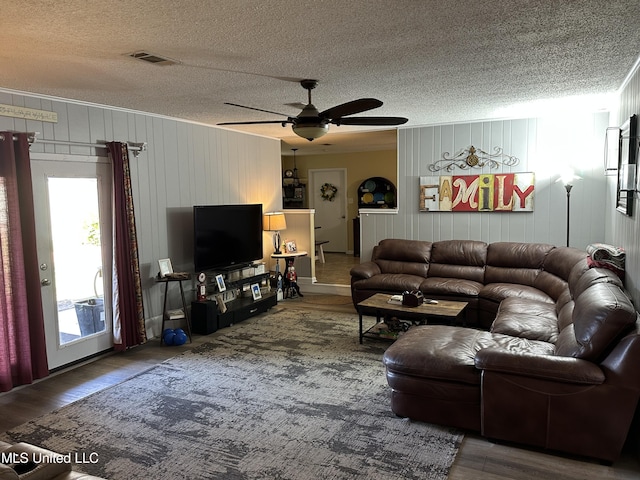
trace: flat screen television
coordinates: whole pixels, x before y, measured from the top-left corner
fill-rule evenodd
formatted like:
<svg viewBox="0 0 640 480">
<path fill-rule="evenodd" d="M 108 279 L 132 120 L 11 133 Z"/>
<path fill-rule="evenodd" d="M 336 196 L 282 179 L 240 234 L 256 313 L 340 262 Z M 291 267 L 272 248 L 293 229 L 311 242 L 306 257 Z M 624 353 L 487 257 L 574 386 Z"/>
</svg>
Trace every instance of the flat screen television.
<svg viewBox="0 0 640 480">
<path fill-rule="evenodd" d="M 249 264 L 254 261 L 263 258 L 263 237 L 262 204 L 244 204 L 242 205 L 206 205 L 193 207 L 194 243 L 194 266 L 196 272 L 215 269 L 224 269 Z"/>
</svg>

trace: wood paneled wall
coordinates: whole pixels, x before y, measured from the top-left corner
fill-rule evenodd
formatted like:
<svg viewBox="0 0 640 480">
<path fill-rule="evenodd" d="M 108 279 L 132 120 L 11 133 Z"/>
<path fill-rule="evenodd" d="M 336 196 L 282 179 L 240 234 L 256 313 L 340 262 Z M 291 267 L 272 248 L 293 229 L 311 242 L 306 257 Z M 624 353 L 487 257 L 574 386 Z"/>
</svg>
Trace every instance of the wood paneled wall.
<svg viewBox="0 0 640 480">
<path fill-rule="evenodd" d="M 433 241 L 448 239 L 473 239 L 487 242 L 506 241 L 542 242 L 559 245 L 566 245 L 566 191 L 562 183 L 555 183 L 563 167 L 570 166 L 583 179 L 576 182 L 571 194 L 570 245 L 583 248 L 590 243 L 604 241 L 605 196 L 606 184 L 603 167 L 604 136 L 608 122 L 608 113 L 557 115 L 553 117 L 442 125 L 400 129 L 398 136 L 398 186 L 399 208 L 397 214 L 368 212 L 361 212 L 362 246 L 362 260 L 368 260 L 374 245 L 384 238 L 403 238 Z M 502 147 L 505 154 L 517 156 L 521 160 L 518 166 L 467 170 L 455 169 L 454 174 L 535 172 L 535 202 L 533 213 L 472 213 L 418 212 L 419 176 L 435 175 L 428 170 L 428 165 L 442 158 L 444 151 L 453 156 L 472 145 L 492 154 L 495 147 Z"/>
<path fill-rule="evenodd" d="M 632 296 L 637 309 L 640 305 L 640 192 L 634 195 L 633 215 L 628 217 L 615 210 L 616 200 L 616 189 L 617 185 L 615 176 L 610 176 L 607 183 L 606 234 L 607 243 L 625 248 L 626 254 L 626 265 L 625 286 Z M 640 68 L 636 67 L 628 82 L 623 87 L 620 94 L 617 118 L 612 119 L 612 126 L 620 126 L 633 114 L 640 114 Z"/>
<path fill-rule="evenodd" d="M 280 141 L 273 139 L 260 137 L 143 113 L 28 95 L 0 90 L 0 103 L 57 112 L 58 120 L 55 124 L 0 116 L 0 130 L 29 131 L 40 132 L 38 139 L 93 143 L 100 141 L 147 142 L 149 148 L 137 158 L 131 157 L 131 165 L 141 268 L 143 279 L 145 314 L 147 320 L 160 318 L 162 310 L 163 287 L 155 284 L 153 277 L 158 273 L 158 258 L 171 258 L 175 271 L 192 271 L 192 206 L 198 204 L 229 204 L 262 203 L 264 211 L 282 210 Z M 56 155 L 106 155 L 106 150 L 80 146 L 64 146 L 35 142 L 30 151 Z M 268 237 L 264 243 L 266 256 L 271 253 Z M 171 301 L 178 300 L 176 291 Z"/>
</svg>

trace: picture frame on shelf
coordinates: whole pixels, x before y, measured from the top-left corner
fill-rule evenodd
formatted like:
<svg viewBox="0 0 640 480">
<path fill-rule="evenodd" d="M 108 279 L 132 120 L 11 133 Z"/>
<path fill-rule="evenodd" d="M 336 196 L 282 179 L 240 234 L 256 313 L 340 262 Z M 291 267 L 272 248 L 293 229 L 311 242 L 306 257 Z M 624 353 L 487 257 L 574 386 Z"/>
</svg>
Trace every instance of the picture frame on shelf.
<svg viewBox="0 0 640 480">
<path fill-rule="evenodd" d="M 159 278 L 163 278 L 173 273 L 173 269 L 171 261 L 169 258 L 165 258 L 167 259 L 160 259 L 158 260 L 159 268 Z"/>
<path fill-rule="evenodd" d="M 227 311 L 227 308 L 223 298 L 221 294 L 217 294 L 215 297 L 217 306 L 220 313 L 223 314 Z"/>
<path fill-rule="evenodd" d="M 253 298 L 254 301 L 262 298 L 262 296 L 259 284 L 257 283 L 251 285 L 251 290 Z"/>
<path fill-rule="evenodd" d="M 226 286 L 223 275 L 222 274 L 218 274 L 215 278 L 217 286 L 219 291 L 222 292 L 226 291 Z"/>
<path fill-rule="evenodd" d="M 286 240 L 285 243 L 285 253 L 297 253 L 297 245 L 295 240 Z"/>
</svg>

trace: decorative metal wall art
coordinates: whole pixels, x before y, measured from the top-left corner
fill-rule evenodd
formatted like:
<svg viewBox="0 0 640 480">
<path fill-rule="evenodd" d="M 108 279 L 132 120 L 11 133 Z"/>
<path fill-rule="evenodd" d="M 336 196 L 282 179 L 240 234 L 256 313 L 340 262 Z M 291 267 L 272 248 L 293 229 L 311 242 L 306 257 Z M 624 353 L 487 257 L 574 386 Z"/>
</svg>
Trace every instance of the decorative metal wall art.
<svg viewBox="0 0 640 480">
<path fill-rule="evenodd" d="M 510 167 L 518 165 L 520 160 L 517 157 L 509 155 L 503 153 L 503 149 L 499 147 L 494 147 L 494 153 L 490 154 L 480 149 L 476 149 L 473 145 L 462 151 L 453 157 L 451 157 L 449 152 L 444 152 L 442 159 L 433 163 L 428 166 L 429 171 L 436 172 L 441 170 L 445 170 L 451 172 L 457 167 L 461 169 L 480 168 L 487 166 L 491 169 L 501 166 L 506 166 Z"/>
<path fill-rule="evenodd" d="M 428 176 L 420 177 L 420 187 L 419 210 L 423 212 L 441 211 L 456 212 L 532 212 L 534 208 L 534 173 L 530 172 L 520 173 Z"/>
</svg>

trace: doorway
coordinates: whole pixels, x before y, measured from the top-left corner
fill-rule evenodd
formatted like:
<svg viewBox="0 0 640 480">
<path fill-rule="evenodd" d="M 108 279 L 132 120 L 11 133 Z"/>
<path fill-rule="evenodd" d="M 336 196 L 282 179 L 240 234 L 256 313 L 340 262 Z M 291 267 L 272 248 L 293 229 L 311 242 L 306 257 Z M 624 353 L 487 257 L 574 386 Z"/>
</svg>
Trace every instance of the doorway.
<svg viewBox="0 0 640 480">
<path fill-rule="evenodd" d="M 73 160 L 38 160 L 37 155 L 33 155 L 32 165 L 38 258 L 40 269 L 47 355 L 50 370 L 54 369 L 77 361 L 113 347 L 109 288 L 104 287 L 111 284 L 111 166 L 105 161 L 92 161 L 93 157 L 79 157 Z"/>
<path fill-rule="evenodd" d="M 323 245 L 323 251 L 347 253 L 347 204 L 346 189 L 347 181 L 345 168 L 337 169 L 310 169 L 308 173 L 310 190 L 309 199 L 309 207 L 315 210 L 315 223 L 316 229 L 315 233 L 316 241 L 328 242 Z M 324 184 L 335 187 L 335 196 L 330 199 L 323 198 L 321 188 Z"/>
</svg>

